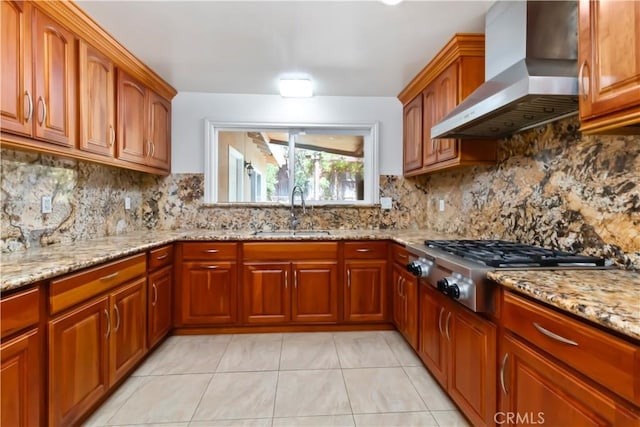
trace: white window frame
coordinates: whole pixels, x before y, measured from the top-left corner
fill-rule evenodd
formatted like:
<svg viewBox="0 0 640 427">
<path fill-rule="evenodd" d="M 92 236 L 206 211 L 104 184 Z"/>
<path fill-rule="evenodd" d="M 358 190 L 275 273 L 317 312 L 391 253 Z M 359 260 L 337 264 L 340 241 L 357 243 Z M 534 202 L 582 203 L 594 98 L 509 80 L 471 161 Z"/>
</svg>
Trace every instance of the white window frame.
<svg viewBox="0 0 640 427">
<path fill-rule="evenodd" d="M 305 123 L 266 123 L 218 122 L 208 119 L 204 119 L 204 143 L 205 165 L 204 175 L 205 181 L 204 204 L 238 204 L 271 205 L 282 206 L 285 202 L 218 202 L 217 175 L 218 158 L 220 154 L 218 150 L 219 133 L 226 131 L 242 131 L 255 132 L 269 130 L 303 130 L 311 132 L 329 131 L 344 132 L 359 130 L 365 131 L 364 151 L 364 201 L 309 201 L 309 205 L 325 206 L 338 205 L 360 205 L 364 206 L 377 205 L 379 201 L 379 122 L 369 123 L 352 123 L 348 124 L 340 123 L 323 124 Z M 294 181 L 290 180 L 289 195 L 293 189 Z M 293 166 L 290 161 L 290 176 Z M 290 144 L 291 155 L 294 147 Z"/>
</svg>

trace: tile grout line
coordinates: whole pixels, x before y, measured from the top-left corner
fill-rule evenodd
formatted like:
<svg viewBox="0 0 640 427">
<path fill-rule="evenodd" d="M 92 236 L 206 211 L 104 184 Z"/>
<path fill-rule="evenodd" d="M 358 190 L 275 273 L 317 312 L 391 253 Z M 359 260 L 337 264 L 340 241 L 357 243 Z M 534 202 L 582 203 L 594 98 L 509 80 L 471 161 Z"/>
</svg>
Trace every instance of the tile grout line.
<svg viewBox="0 0 640 427">
<path fill-rule="evenodd" d="M 431 413 L 431 410 L 429 406 L 419 391 L 406 370 L 406 366 L 402 366 L 402 370 L 405 375 L 413 388 L 424 405 L 427 411 Z"/>
<path fill-rule="evenodd" d="M 124 399 L 123 403 L 117 407 L 117 408 L 109 418 L 105 422 L 100 425 L 103 426 L 110 426 L 109 422 L 118 412 L 129 400 L 138 389 L 148 381 L 148 376 L 139 376 L 136 378 L 143 378 L 141 382 L 131 393 L 126 399 Z M 117 391 L 108 399 L 100 405 L 100 407 L 96 409 L 89 419 L 85 421 L 89 421 L 91 417 L 97 413 L 108 401 L 110 399 L 115 395 Z M 126 382 L 122 384 L 119 386 L 122 387 Z"/>
<path fill-rule="evenodd" d="M 340 372 L 342 377 L 345 390 L 347 396 L 347 400 L 349 404 L 351 414 L 351 418 L 353 422 L 354 427 L 356 426 L 356 423 L 353 408 L 350 397 L 349 392 L 346 381 L 346 379 L 344 376 L 344 370 L 343 370 L 339 352 L 337 348 L 337 345 L 335 341 L 335 334 L 332 334 L 332 343 L 333 341 L 335 351 L 337 356 L 340 369 Z"/>
<path fill-rule="evenodd" d="M 275 389 L 273 406 L 271 420 L 271 424 L 273 427 L 273 421 L 275 417 L 275 413 L 277 400 L 278 385 L 279 385 L 280 370 L 282 358 L 282 352 L 284 344 L 284 334 L 281 334 L 280 353 L 279 352 L 278 365 Z"/>
</svg>

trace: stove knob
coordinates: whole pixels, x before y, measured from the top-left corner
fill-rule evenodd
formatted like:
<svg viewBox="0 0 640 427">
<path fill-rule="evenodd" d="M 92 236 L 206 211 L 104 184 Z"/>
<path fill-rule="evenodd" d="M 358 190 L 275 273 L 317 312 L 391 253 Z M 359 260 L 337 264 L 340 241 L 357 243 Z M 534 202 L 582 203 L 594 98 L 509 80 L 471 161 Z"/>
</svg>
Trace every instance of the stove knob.
<svg viewBox="0 0 640 427">
<path fill-rule="evenodd" d="M 441 293 L 447 294 L 447 290 L 449 286 L 448 280 L 446 278 L 437 281 L 437 287 L 438 291 L 443 292 Z"/>
<path fill-rule="evenodd" d="M 460 290 L 457 284 L 453 284 L 449 285 L 446 290 L 446 294 L 451 297 L 455 299 L 459 299 L 460 295 Z"/>
<path fill-rule="evenodd" d="M 415 275 L 417 275 L 417 273 L 415 270 L 415 262 L 410 262 L 406 267 L 407 271 Z"/>
</svg>

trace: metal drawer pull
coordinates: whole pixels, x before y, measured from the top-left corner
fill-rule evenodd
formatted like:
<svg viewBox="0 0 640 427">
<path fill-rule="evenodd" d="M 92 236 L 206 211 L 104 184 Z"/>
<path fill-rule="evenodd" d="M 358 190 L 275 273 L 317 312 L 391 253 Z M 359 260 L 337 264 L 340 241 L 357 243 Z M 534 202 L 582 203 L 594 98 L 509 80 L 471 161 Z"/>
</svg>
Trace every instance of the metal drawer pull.
<svg viewBox="0 0 640 427">
<path fill-rule="evenodd" d="M 439 315 L 438 326 L 441 336 L 445 335 L 444 334 L 442 327 L 442 316 L 444 312 L 444 308 L 442 306 Z"/>
<path fill-rule="evenodd" d="M 39 96 L 38 99 L 38 105 L 42 104 L 43 110 L 43 116 L 42 121 L 39 121 L 39 126 L 43 126 L 44 122 L 45 123 L 47 115 L 47 110 L 45 102 L 42 96 Z"/>
<path fill-rule="evenodd" d="M 364 253 L 368 252 L 371 252 L 371 249 L 365 248 L 360 248 L 355 250 L 358 252 Z"/>
<path fill-rule="evenodd" d="M 574 341 L 568 339 L 554 333 L 544 328 L 537 323 L 533 321 L 533 326 L 541 333 L 551 338 L 561 342 L 567 344 L 574 346 L 578 346 L 578 343 Z"/>
<path fill-rule="evenodd" d="M 408 255 L 399 253 L 398 255 L 397 253 L 398 257 L 399 257 L 403 259 L 409 258 L 408 257 Z"/>
<path fill-rule="evenodd" d="M 500 371 L 500 383 L 504 394 L 507 396 L 508 392 L 506 388 L 504 376 L 507 362 L 509 357 L 509 353 L 505 353 L 505 355 L 503 359 Z"/>
<path fill-rule="evenodd" d="M 588 91 L 585 86 L 584 83 L 584 71 L 585 67 L 589 67 L 588 66 L 587 60 L 584 60 L 580 67 L 579 72 L 578 80 L 579 80 L 582 92 L 582 98 L 586 100 L 588 96 Z"/>
<path fill-rule="evenodd" d="M 100 278 L 99 280 L 102 281 L 107 281 L 112 279 L 118 276 L 119 274 L 119 272 L 115 272 L 113 273 L 108 275 Z"/>
<path fill-rule="evenodd" d="M 105 336 L 107 338 L 109 337 L 111 329 L 110 316 L 108 310 L 104 309 L 104 311 L 107 321 L 107 328 Z"/>
<path fill-rule="evenodd" d="M 451 341 L 451 338 L 449 332 L 449 321 L 452 314 L 450 311 L 447 316 L 445 324 L 445 328 L 446 336 L 449 341 Z"/>
<path fill-rule="evenodd" d="M 348 269 L 347 272 L 347 283 L 349 289 L 351 285 L 351 276 L 350 269 Z"/>
<path fill-rule="evenodd" d="M 207 270 L 213 270 L 218 268 L 218 266 L 216 265 L 212 265 L 208 266 L 201 266 L 200 269 Z"/>
<path fill-rule="evenodd" d="M 294 287 L 297 288 L 298 286 L 297 274 L 297 270 L 294 270 Z"/>
<path fill-rule="evenodd" d="M 217 253 L 220 251 L 216 249 L 209 249 L 207 250 L 203 250 L 200 252 L 205 253 Z"/>
<path fill-rule="evenodd" d="M 156 305 L 158 296 L 156 284 L 154 283 L 153 282 L 152 286 L 154 297 L 152 302 L 152 306 L 155 307 Z"/>
<path fill-rule="evenodd" d="M 286 290 L 288 287 L 288 271 L 285 270 L 284 272 L 284 276 L 285 282 L 284 281 L 285 287 Z"/>
<path fill-rule="evenodd" d="M 111 147 L 114 145 L 115 141 L 115 131 L 113 125 L 109 125 L 110 131 L 110 139 L 109 146 Z"/>
<path fill-rule="evenodd" d="M 163 254 L 165 255 L 159 256 L 155 259 L 159 260 L 162 260 L 167 258 L 168 256 L 168 254 Z"/>
<path fill-rule="evenodd" d="M 114 304 L 114 309 L 117 317 L 116 318 L 116 325 L 114 328 L 114 332 L 116 332 L 119 330 L 120 324 L 120 315 L 119 311 L 118 306 L 117 304 Z"/>
<path fill-rule="evenodd" d="M 33 103 L 31 95 L 29 92 L 30 91 L 25 91 L 25 96 L 27 97 L 28 103 L 28 112 L 24 121 L 28 123 L 31 120 L 33 112 Z"/>
</svg>

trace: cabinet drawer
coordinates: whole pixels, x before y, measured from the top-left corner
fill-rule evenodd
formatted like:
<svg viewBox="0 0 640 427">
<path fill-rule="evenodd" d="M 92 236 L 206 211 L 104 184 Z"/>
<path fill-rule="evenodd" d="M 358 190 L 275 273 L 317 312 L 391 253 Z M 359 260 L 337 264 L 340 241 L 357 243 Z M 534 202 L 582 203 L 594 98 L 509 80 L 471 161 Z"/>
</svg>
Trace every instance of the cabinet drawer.
<svg viewBox="0 0 640 427">
<path fill-rule="evenodd" d="M 394 262 L 399 264 L 405 266 L 409 263 L 409 253 L 403 246 L 397 245 L 393 245 L 392 248 L 392 254 Z"/>
<path fill-rule="evenodd" d="M 0 300 L 0 319 L 1 337 L 4 337 L 35 324 L 39 322 L 39 288 L 32 288 L 32 289 L 9 296 Z"/>
<path fill-rule="evenodd" d="M 586 324 L 509 292 L 504 293 L 503 319 L 504 326 L 588 377 L 603 385 L 612 391 L 634 402 L 638 402 L 640 398 L 640 347 L 608 334 Z"/>
<path fill-rule="evenodd" d="M 338 246 L 337 242 L 256 242 L 244 244 L 243 249 L 244 259 L 249 260 L 281 260 L 285 261 L 302 260 L 333 260 L 337 259 Z"/>
<path fill-rule="evenodd" d="M 172 264 L 173 260 L 173 245 L 169 245 L 158 248 L 149 251 L 148 256 L 148 264 L 149 272 L 163 267 Z"/>
<path fill-rule="evenodd" d="M 387 242 L 371 241 L 362 241 L 360 242 L 346 242 L 344 245 L 344 257 L 347 259 L 387 259 Z"/>
<path fill-rule="evenodd" d="M 183 250 L 183 259 L 198 259 L 235 260 L 237 256 L 237 243 L 205 242 L 198 242 L 196 243 L 184 243 L 182 248 Z"/>
<path fill-rule="evenodd" d="M 60 279 L 52 280 L 50 286 L 49 308 L 50 314 L 54 314 L 113 288 L 146 273 L 146 254 L 143 253 L 78 273 L 66 276 Z"/>
</svg>

